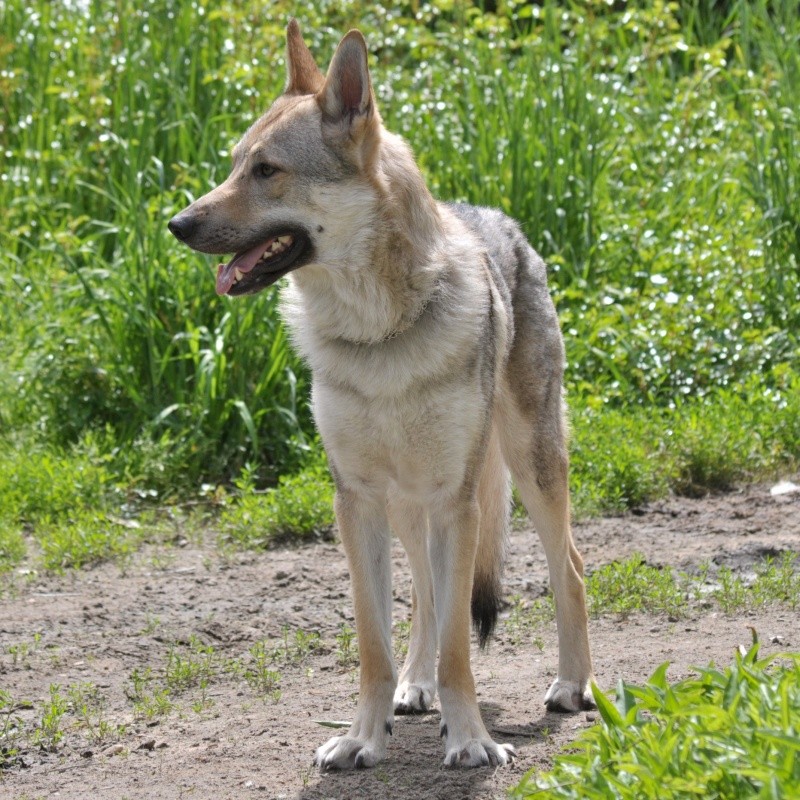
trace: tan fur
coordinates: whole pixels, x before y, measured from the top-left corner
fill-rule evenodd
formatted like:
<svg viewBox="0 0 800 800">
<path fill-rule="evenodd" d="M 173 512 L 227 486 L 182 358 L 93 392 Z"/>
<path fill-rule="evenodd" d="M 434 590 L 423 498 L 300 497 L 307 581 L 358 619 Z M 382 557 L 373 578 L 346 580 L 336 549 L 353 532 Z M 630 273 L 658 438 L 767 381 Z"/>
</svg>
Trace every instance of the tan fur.
<svg viewBox="0 0 800 800">
<path fill-rule="evenodd" d="M 513 747 L 493 742 L 481 720 L 470 663 L 470 606 L 485 640 L 497 613 L 511 473 L 545 547 L 556 604 L 559 641 L 559 675 L 545 696 L 548 707 L 571 711 L 590 705 L 591 666 L 581 562 L 570 533 L 566 436 L 561 394 L 564 350 L 542 263 L 510 219 L 492 210 L 448 206 L 434 201 L 406 143 L 384 129 L 375 102 L 364 39 L 356 30 L 345 35 L 323 77 L 292 21 L 287 31 L 287 91 L 235 146 L 231 176 L 171 221 L 171 230 L 193 248 L 210 253 L 237 252 L 227 275 L 243 253 L 257 252 L 285 230 L 291 232 L 296 262 L 270 261 L 235 280 L 256 292 L 288 271 L 290 279 L 282 298 L 282 312 L 313 375 L 312 406 L 337 487 L 335 511 L 350 569 L 361 663 L 359 700 L 351 730 L 319 747 L 315 758 L 322 769 L 372 766 L 385 756 L 394 713 L 425 711 L 439 694 L 447 766 L 501 765 L 513 758 Z M 412 627 L 408 654 L 398 680 L 391 647 L 391 531 L 400 538 L 408 554 L 412 575 Z"/>
</svg>

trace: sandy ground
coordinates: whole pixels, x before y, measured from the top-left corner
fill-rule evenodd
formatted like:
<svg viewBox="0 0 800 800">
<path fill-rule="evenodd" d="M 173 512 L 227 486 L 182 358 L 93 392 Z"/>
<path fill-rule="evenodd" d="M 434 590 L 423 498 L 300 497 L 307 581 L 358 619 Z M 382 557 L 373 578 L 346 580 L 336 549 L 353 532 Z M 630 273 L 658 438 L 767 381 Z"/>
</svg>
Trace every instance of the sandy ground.
<svg viewBox="0 0 800 800">
<path fill-rule="evenodd" d="M 496 740 L 514 743 L 519 757 L 510 768 L 463 771 L 443 769 L 436 708 L 426 715 L 397 718 L 386 761 L 374 769 L 348 774 L 319 774 L 311 763 L 313 751 L 335 731 L 319 723 L 351 719 L 359 680 L 356 664 L 342 664 L 341 624 L 353 622 L 347 568 L 341 549 L 332 542 L 224 557 L 211 545 L 181 541 L 176 544 L 147 546 L 124 568 L 109 564 L 59 577 L 17 578 L 0 597 L 0 687 L 16 701 L 13 712 L 33 732 L 52 683 L 67 687 L 91 682 L 103 698 L 102 711 L 90 713 L 90 725 L 99 735 L 101 722 L 109 729 L 99 741 L 72 712 L 62 719 L 63 738 L 52 751 L 22 739 L 20 755 L 0 769 L 0 798 L 131 798 L 270 798 L 410 798 L 498 798 L 530 768 L 547 769 L 554 754 L 594 720 L 594 714 L 562 715 L 545 713 L 541 700 L 558 667 L 555 625 L 547 622 L 519 643 L 519 633 L 504 623 L 487 652 L 473 651 L 473 663 L 483 715 Z M 752 487 L 740 492 L 697 500 L 669 499 L 625 516 L 576 523 L 575 537 L 589 571 L 639 551 L 649 564 L 691 570 L 708 561 L 747 573 L 764 556 L 800 550 L 800 493 L 772 496 L 768 487 Z M 637 614 L 624 620 L 610 615 L 592 621 L 590 628 L 596 676 L 600 686 L 609 690 L 620 679 L 643 682 L 662 661 L 671 661 L 669 677 L 674 680 L 711 661 L 727 665 L 737 645 L 750 643 L 749 625 L 758 629 L 764 652 L 800 648 L 800 614 L 785 609 L 726 616 L 707 603 L 694 605 L 688 618 Z M 171 651 L 189 659 L 191 637 L 213 648 L 214 671 L 204 692 L 196 686 L 174 695 L 172 712 L 150 718 L 134 713 L 132 673 L 151 669 L 155 687 Z M 231 662 L 248 665 L 251 645 L 267 638 L 277 648 L 286 628 L 320 633 L 322 645 L 303 657 L 279 658 L 272 668 L 279 672 L 280 700 L 263 700 Z M 546 567 L 540 545 L 531 529 L 512 534 L 506 573 L 507 596 L 534 600 L 546 590 Z M 400 547 L 395 552 L 395 617 L 398 622 L 409 618 L 408 573 Z"/>
</svg>

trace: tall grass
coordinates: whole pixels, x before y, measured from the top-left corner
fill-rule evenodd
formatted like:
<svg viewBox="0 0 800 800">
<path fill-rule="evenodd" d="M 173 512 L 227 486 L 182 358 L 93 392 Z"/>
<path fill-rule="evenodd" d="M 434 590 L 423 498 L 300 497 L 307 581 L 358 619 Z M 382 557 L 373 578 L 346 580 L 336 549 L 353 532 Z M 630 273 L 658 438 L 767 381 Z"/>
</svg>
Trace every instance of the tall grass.
<svg viewBox="0 0 800 800">
<path fill-rule="evenodd" d="M 246 17 L 240 10 L 231 20 L 202 25 L 205 14 L 197 4 L 162 2 L 123 13 L 116 3 L 93 3 L 87 10 L 60 3 L 43 3 L 33 15 L 25 3 L 5 3 L 2 29 L 13 67 L 4 74 L 8 92 L 3 128 L 14 148 L 2 188 L 11 212 L 3 243 L 16 268 L 1 280 L 9 361 L 18 370 L 16 391 L 9 404 L 58 443 L 74 443 L 89 428 L 108 426 L 123 447 L 139 448 L 160 441 L 161 463 L 148 477 L 166 472 L 165 479 L 215 477 L 236 472 L 245 459 L 256 453 L 267 467 L 297 465 L 309 427 L 308 414 L 297 398 L 305 393 L 303 373 L 291 352 L 276 313 L 274 293 L 241 305 L 215 299 L 207 265 L 173 243 L 163 227 L 170 215 L 221 176 L 225 169 L 224 148 L 252 107 L 242 108 L 254 91 L 248 90 L 232 111 L 224 78 L 209 80 L 216 70 L 235 75 L 226 38 Z M 126 463 L 142 459 L 134 452 Z M 174 35 L 162 35 L 166 24 Z"/>
<path fill-rule="evenodd" d="M 759 390 L 780 395 L 792 381 L 798 357 L 800 222 L 798 202 L 800 95 L 798 76 L 800 14 L 792 1 L 663 3 L 546 2 L 540 6 L 511 0 L 491 14 L 465 2 L 380 6 L 349 0 L 301 10 L 281 1 L 260 12 L 237 0 L 206 6 L 186 0 L 161 0 L 128 8 L 113 0 L 85 2 L 8 0 L 0 5 L 0 134 L 2 144 L 0 244 L 7 260 L 0 283 L 0 421 L 9 442 L 40 440 L 61 448 L 101 441 L 130 485 L 195 486 L 201 481 L 226 479 L 251 462 L 266 483 L 302 464 L 313 433 L 305 398 L 309 384 L 277 318 L 275 292 L 235 302 L 214 295 L 208 260 L 179 246 L 164 229 L 168 217 L 225 176 L 230 146 L 278 92 L 283 81 L 283 29 L 290 13 L 300 13 L 301 24 L 324 65 L 342 31 L 358 23 L 368 37 L 379 103 L 389 126 L 408 137 L 436 194 L 501 207 L 519 219 L 534 245 L 547 256 L 567 338 L 569 391 L 581 407 L 680 406 L 758 377 Z"/>
</svg>

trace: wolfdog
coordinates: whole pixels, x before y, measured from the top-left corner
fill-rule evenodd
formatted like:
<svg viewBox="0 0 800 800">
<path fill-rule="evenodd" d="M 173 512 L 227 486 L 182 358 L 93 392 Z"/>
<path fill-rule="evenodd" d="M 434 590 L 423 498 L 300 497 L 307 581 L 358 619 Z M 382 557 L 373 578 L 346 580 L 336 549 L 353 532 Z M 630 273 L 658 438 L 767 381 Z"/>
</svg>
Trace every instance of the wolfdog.
<svg viewBox="0 0 800 800">
<path fill-rule="evenodd" d="M 504 765 L 514 757 L 513 746 L 494 742 L 481 719 L 470 663 L 470 617 L 484 646 L 501 610 L 501 571 L 513 478 L 545 549 L 555 601 L 559 647 L 559 671 L 544 700 L 548 710 L 574 711 L 592 706 L 591 667 L 582 561 L 571 536 L 568 485 L 568 459 L 562 391 L 564 349 L 556 313 L 547 289 L 545 266 L 513 221 L 497 210 L 434 201 L 405 141 L 383 128 L 372 87 L 365 38 L 355 29 L 342 38 L 326 74 L 320 72 L 293 19 L 287 29 L 287 84 L 284 92 L 233 148 L 231 176 L 169 221 L 169 230 L 193 249 L 210 254 L 236 253 L 217 270 L 216 292 L 234 296 L 257 293 L 288 274 L 281 310 L 313 377 L 312 405 L 335 485 L 335 513 L 351 576 L 360 659 L 360 693 L 352 726 L 317 749 L 315 760 L 322 770 L 373 766 L 385 757 L 394 714 L 424 712 L 439 694 L 446 766 Z M 412 575 L 412 624 L 408 653 L 398 679 L 391 642 L 391 532 L 406 548 Z"/>
</svg>

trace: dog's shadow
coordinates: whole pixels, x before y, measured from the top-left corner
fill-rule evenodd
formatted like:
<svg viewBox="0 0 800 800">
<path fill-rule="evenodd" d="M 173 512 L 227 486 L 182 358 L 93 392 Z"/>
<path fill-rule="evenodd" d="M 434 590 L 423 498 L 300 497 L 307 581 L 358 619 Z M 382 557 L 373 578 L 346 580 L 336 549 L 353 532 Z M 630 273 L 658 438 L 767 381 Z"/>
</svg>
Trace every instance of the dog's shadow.
<svg viewBox="0 0 800 800">
<path fill-rule="evenodd" d="M 359 798 L 374 800 L 422 800 L 503 796 L 507 788 L 519 782 L 524 773 L 532 764 L 524 756 L 536 746 L 550 750 L 547 740 L 550 735 L 561 728 L 568 716 L 561 714 L 543 712 L 528 723 L 504 725 L 501 720 L 505 715 L 501 706 L 489 703 L 480 703 L 484 724 L 495 741 L 513 744 L 518 757 L 514 767 L 499 768 L 491 767 L 472 769 L 445 768 L 443 764 L 443 748 L 439 735 L 439 711 L 395 717 L 394 734 L 389 744 L 387 758 L 374 768 L 366 770 L 318 772 L 310 773 L 307 786 L 297 795 L 298 800 L 349 800 Z M 525 761 L 527 766 L 520 768 L 520 761 Z"/>
</svg>

